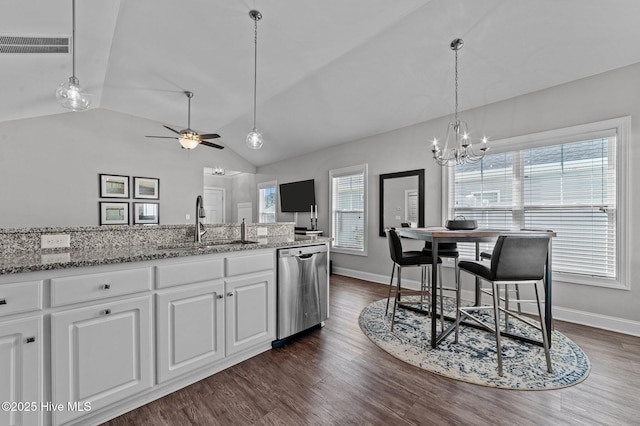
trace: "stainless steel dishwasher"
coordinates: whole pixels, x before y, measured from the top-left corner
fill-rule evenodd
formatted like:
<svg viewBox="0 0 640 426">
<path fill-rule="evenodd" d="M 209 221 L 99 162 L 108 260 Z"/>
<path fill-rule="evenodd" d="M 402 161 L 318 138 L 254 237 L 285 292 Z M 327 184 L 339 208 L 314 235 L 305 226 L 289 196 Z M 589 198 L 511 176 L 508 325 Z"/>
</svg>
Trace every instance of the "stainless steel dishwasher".
<svg viewBox="0 0 640 426">
<path fill-rule="evenodd" d="M 277 339 L 281 340 L 319 324 L 326 320 L 329 315 L 329 290 L 327 270 L 328 262 L 328 252 L 327 245 L 318 245 L 298 247 L 278 250 L 278 280 L 277 284 L 278 302 L 278 313 Z M 273 346 L 278 346 L 276 341 Z"/>
</svg>

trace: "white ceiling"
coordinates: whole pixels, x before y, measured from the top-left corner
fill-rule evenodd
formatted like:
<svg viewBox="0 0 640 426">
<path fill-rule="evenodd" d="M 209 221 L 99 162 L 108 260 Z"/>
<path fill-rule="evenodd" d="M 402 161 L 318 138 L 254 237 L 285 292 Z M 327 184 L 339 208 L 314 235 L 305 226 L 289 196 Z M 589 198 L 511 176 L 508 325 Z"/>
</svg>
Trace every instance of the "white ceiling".
<svg viewBox="0 0 640 426">
<path fill-rule="evenodd" d="M 82 85 L 92 93 L 94 106 L 158 121 L 158 135 L 168 135 L 160 123 L 181 129 L 187 126 L 185 90 L 193 91 L 191 127 L 200 132 L 220 132 L 219 142 L 257 166 L 446 115 L 453 111 L 453 55 L 448 43 L 458 36 L 466 42 L 460 54 L 460 110 L 467 109 L 550 87 L 640 61 L 640 24 L 640 0 L 310 0 L 172 0 L 77 0 L 76 74 Z M 54 90 L 71 75 L 71 56 L 63 54 L 0 54 L 0 121 L 63 113 L 55 100 Z M 71 0 L 4 0 L 0 22 L 0 35 L 71 35 Z M 253 77 L 253 23 L 247 12 L 255 7 L 264 15 L 258 26 L 258 128 L 265 136 L 265 145 L 259 152 L 248 149 L 243 142 L 252 125 Z"/>
</svg>

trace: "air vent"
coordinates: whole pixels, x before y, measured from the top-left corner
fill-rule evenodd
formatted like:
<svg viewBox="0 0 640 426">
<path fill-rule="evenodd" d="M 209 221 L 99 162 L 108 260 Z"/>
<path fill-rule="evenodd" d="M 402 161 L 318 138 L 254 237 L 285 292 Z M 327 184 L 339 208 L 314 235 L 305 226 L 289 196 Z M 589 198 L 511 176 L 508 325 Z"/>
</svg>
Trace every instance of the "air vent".
<svg viewBox="0 0 640 426">
<path fill-rule="evenodd" d="M 0 53 L 69 53 L 70 47 L 70 38 L 68 37 L 25 36 L 0 36 Z"/>
</svg>

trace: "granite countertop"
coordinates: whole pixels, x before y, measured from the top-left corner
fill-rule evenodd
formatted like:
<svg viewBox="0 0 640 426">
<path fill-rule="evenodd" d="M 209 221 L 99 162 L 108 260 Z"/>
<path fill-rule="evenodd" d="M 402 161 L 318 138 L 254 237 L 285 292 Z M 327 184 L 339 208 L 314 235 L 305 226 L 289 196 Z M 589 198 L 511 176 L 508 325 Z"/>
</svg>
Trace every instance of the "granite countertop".
<svg viewBox="0 0 640 426">
<path fill-rule="evenodd" d="M 188 242 L 166 246 L 139 246 L 105 247 L 88 250 L 54 251 L 41 250 L 25 253 L 8 255 L 0 257 L 0 275 L 38 271 L 64 269 L 71 268 L 144 261 L 200 255 L 286 247 L 309 245 L 329 242 L 332 238 L 324 237 L 310 238 L 296 235 L 293 239 L 289 237 L 277 237 L 261 238 L 252 243 L 242 243 L 238 241 L 224 240 L 199 243 Z"/>
</svg>

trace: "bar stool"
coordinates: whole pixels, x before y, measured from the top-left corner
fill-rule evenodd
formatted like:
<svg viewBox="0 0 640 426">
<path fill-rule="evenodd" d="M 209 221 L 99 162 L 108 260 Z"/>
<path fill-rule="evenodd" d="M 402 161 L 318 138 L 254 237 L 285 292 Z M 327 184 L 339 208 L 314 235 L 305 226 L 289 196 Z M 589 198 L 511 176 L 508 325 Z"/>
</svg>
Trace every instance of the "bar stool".
<svg viewBox="0 0 640 426">
<path fill-rule="evenodd" d="M 541 331 L 543 345 L 547 366 L 547 371 L 551 373 L 552 369 L 548 339 L 538 291 L 538 284 L 544 277 L 549 241 L 549 235 L 513 234 L 500 236 L 495 244 L 491 257 L 491 265 L 487 267 L 486 262 L 466 261 L 460 261 L 458 267 L 458 283 L 460 272 L 464 271 L 492 284 L 491 289 L 480 288 L 481 292 L 492 296 L 493 306 L 482 306 L 460 307 L 459 297 L 457 300 L 455 342 L 458 342 L 461 315 L 468 318 L 495 335 L 497 354 L 498 370 L 499 376 L 503 375 L 502 363 L 501 336 L 499 321 L 499 313 L 504 312 L 505 318 L 512 317 L 532 327 Z M 535 293 L 535 300 L 515 300 L 519 303 L 536 303 L 540 321 L 539 325 L 511 310 L 500 305 L 500 287 L 503 286 L 506 294 L 509 285 L 533 285 Z M 475 317 L 472 313 L 484 310 L 493 310 L 493 327 Z"/>
<path fill-rule="evenodd" d="M 480 260 L 491 260 L 492 256 L 492 253 L 486 251 L 480 252 Z M 551 233 L 555 231 L 551 230 L 547 230 L 526 228 L 525 228 L 521 228 L 520 231 L 536 231 L 547 232 Z M 505 297 L 500 299 L 505 302 L 506 309 L 509 309 L 509 292 L 505 292 Z M 516 299 L 520 299 L 520 293 L 518 283 L 514 287 Z M 521 308 L 521 304 L 517 302 L 517 311 L 520 315 L 522 313 Z"/>
<path fill-rule="evenodd" d="M 394 328 L 395 316 L 397 304 L 401 297 L 401 274 L 402 268 L 409 267 L 421 267 L 421 273 L 420 301 L 415 302 L 404 302 L 407 304 L 417 304 L 421 305 L 425 304 L 424 300 L 424 296 L 430 294 L 426 287 L 426 269 L 432 262 L 431 257 L 427 256 L 421 251 L 403 251 L 401 241 L 394 229 L 387 229 L 386 232 L 389 245 L 390 256 L 393 262 L 393 266 L 389 288 L 389 293 L 385 313 L 385 317 L 388 313 L 389 305 L 389 301 L 391 297 L 391 290 L 393 286 L 393 279 L 396 268 L 397 270 L 397 279 L 396 277 L 397 288 L 394 300 L 393 311 L 391 325 L 391 332 Z M 439 258 L 438 263 L 443 262 Z M 429 306 L 429 300 L 425 303 Z"/>
</svg>

